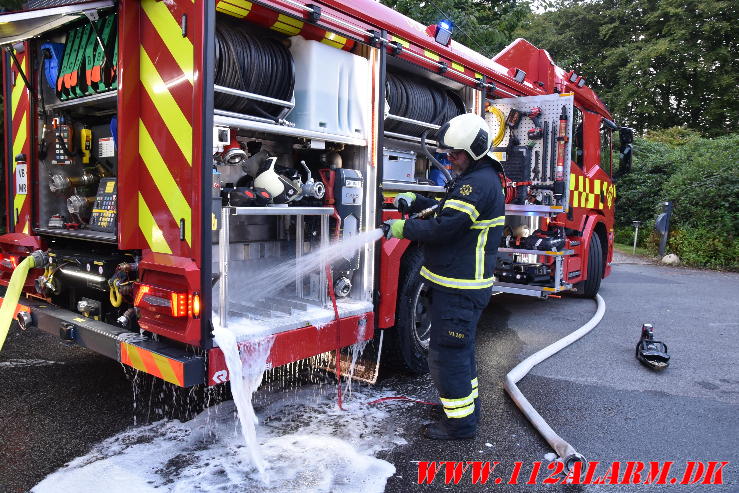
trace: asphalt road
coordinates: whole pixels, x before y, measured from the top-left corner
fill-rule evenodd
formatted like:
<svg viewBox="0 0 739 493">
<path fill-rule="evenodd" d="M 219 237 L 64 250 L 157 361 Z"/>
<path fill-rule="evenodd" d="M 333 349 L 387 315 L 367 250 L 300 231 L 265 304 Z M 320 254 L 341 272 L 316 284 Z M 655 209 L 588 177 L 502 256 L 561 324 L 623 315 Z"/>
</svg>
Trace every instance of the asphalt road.
<svg viewBox="0 0 739 493">
<path fill-rule="evenodd" d="M 612 275 L 602 284 L 601 293 L 608 306 L 604 320 L 591 334 L 534 369 L 518 386 L 552 427 L 590 461 L 673 461 L 681 474 L 686 460 L 731 461 L 724 469 L 724 485 L 707 487 L 708 491 L 733 492 L 739 491 L 739 370 L 735 362 L 739 351 L 739 275 L 640 264 L 627 257 L 620 257 Z M 81 349 L 68 347 L 43 334 L 13 330 L 0 354 L 0 492 L 23 492 L 73 458 L 86 453 L 93 444 L 135 424 L 156 419 L 173 399 L 197 401 L 196 395 L 171 393 L 144 379 L 134 386 L 139 395 L 134 397 L 130 380 L 119 364 Z M 540 300 L 503 295 L 493 297 L 478 327 L 479 392 L 483 403 L 483 422 L 477 438 L 474 442 L 432 442 L 418 437 L 416 430 L 434 414 L 429 406 L 417 405 L 403 407 L 403 436 L 410 443 L 378 454 L 396 467 L 397 473 L 388 480 L 387 492 L 426 491 L 471 491 L 469 475 L 457 485 L 444 485 L 442 475 L 430 485 L 417 486 L 417 461 L 501 461 L 496 472 L 510 473 L 515 461 L 523 462 L 521 477 L 527 479 L 534 461 L 543 461 L 551 451 L 508 398 L 502 387 L 503 375 L 522 358 L 579 327 L 596 311 L 594 301 L 571 298 Z M 657 336 L 668 344 L 673 362 L 663 373 L 654 373 L 640 365 L 634 357 L 634 348 L 643 322 L 653 322 Z M 427 377 L 392 376 L 378 385 L 404 395 L 434 399 L 433 389 Z M 487 491 L 644 491 L 655 486 L 519 486 L 488 484 Z M 703 491 L 706 487 L 666 486 L 671 491 Z M 159 400 L 160 406 L 142 405 L 145 401 Z M 549 474 L 542 468 L 539 481 Z"/>
</svg>

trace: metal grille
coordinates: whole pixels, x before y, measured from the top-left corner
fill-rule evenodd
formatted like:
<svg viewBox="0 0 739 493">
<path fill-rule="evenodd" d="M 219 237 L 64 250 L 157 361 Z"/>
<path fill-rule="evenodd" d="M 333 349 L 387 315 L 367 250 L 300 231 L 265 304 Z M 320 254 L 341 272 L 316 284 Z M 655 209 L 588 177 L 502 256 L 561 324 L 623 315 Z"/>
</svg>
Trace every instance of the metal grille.
<svg viewBox="0 0 739 493">
<path fill-rule="evenodd" d="M 70 5 L 75 4 L 86 3 L 90 3 L 78 0 L 29 0 L 24 3 L 23 8 L 28 10 L 33 9 L 37 9 L 54 7 Z"/>
</svg>

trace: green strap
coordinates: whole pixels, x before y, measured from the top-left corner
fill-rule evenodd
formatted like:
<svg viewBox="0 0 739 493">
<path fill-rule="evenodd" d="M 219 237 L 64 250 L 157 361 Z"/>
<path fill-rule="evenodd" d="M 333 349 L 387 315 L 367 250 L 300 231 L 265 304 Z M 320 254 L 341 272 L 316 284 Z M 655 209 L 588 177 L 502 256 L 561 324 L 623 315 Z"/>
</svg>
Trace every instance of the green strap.
<svg viewBox="0 0 739 493">
<path fill-rule="evenodd" d="M 57 84 L 57 95 L 61 101 L 69 98 L 69 92 L 64 83 L 65 76 L 71 72 L 74 56 L 76 52 L 81 32 L 81 28 L 77 27 L 72 30 L 67 37 L 64 52 L 62 66 L 59 72 Z"/>
</svg>

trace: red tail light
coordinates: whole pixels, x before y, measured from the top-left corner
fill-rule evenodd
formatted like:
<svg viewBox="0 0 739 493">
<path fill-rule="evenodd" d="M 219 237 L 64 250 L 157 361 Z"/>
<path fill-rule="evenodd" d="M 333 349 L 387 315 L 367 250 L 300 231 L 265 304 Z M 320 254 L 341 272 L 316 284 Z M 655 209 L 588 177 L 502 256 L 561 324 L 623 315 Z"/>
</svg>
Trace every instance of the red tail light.
<svg viewBox="0 0 739 493">
<path fill-rule="evenodd" d="M 18 263 L 18 256 L 0 254 L 0 268 L 12 271 L 17 267 Z"/>
<path fill-rule="evenodd" d="M 158 313 L 175 317 L 184 317 L 191 316 L 195 318 L 199 317 L 200 311 L 200 304 L 199 295 L 182 292 L 177 292 L 150 285 L 142 284 L 137 284 L 137 290 L 134 301 L 134 306 Z"/>
</svg>

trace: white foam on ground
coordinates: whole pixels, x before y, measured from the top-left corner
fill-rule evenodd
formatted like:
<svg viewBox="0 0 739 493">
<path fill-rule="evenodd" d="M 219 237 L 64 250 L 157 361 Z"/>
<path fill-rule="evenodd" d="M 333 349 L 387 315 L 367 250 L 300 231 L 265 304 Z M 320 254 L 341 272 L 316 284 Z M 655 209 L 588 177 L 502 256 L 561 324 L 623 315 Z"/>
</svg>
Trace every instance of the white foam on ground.
<svg viewBox="0 0 739 493">
<path fill-rule="evenodd" d="M 33 493 L 55 493 L 66 491 L 118 493 L 159 492 L 358 492 L 367 493 L 383 491 L 388 478 L 395 473 L 395 466 L 372 455 L 407 442 L 399 435 L 399 423 L 380 406 L 368 406 L 367 402 L 390 395 L 373 389 L 357 388 L 344 403 L 345 411 L 337 409 L 335 387 L 306 386 L 295 393 L 257 393 L 261 401 L 273 400 L 256 411 L 261 424 L 255 429 L 269 482 L 265 484 L 250 459 L 235 414 L 235 404 L 230 401 L 211 408 L 187 423 L 166 419 L 150 425 L 132 428 L 95 445 L 90 453 L 71 462 L 46 478 L 33 489 Z"/>
</svg>

